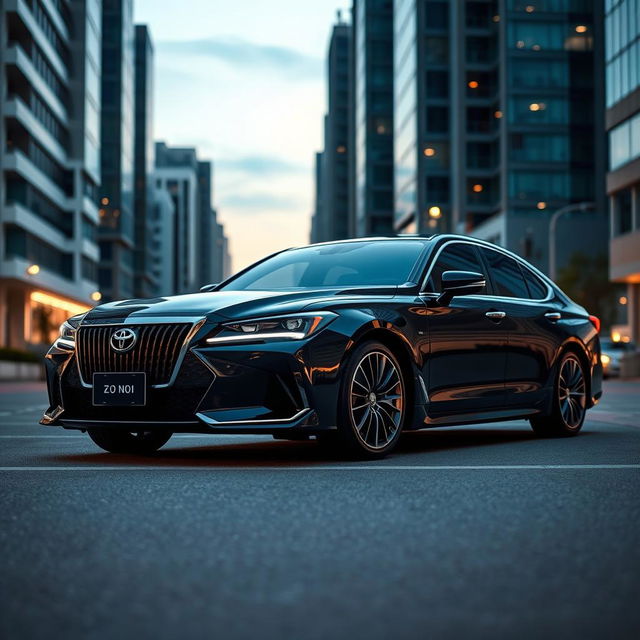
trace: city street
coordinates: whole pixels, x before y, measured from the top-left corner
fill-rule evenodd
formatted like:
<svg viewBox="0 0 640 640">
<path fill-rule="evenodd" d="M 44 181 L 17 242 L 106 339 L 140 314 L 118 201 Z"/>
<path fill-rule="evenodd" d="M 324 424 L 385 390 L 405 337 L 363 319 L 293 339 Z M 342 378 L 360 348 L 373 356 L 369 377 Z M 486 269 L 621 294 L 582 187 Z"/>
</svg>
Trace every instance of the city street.
<svg viewBox="0 0 640 640">
<path fill-rule="evenodd" d="M 0 384 L 0 634 L 4 638 L 206 638 L 454 638 L 463 637 L 638 638 L 640 627 L 640 381 L 606 381 L 603 403 L 589 413 L 583 431 L 576 439 L 538 440 L 525 422 L 438 429 L 406 435 L 397 453 L 382 461 L 361 463 L 332 458 L 313 442 L 284 442 L 257 436 L 176 436 L 154 457 L 138 458 L 102 453 L 85 434 L 37 425 L 46 401 L 43 383 Z"/>
</svg>

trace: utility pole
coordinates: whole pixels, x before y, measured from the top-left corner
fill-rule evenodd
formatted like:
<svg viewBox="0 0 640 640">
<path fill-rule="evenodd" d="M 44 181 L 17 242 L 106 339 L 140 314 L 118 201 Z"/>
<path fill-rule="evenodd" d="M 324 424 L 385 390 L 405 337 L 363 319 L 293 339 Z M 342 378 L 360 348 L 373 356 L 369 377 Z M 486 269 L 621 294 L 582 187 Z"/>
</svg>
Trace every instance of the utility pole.
<svg viewBox="0 0 640 640">
<path fill-rule="evenodd" d="M 595 204 L 591 202 L 581 202 L 567 205 L 555 211 L 552 215 L 550 220 L 549 229 L 548 247 L 549 253 L 549 276 L 555 283 L 556 275 L 556 229 L 559 218 L 565 214 L 577 211 L 587 211 L 595 208 Z"/>
</svg>

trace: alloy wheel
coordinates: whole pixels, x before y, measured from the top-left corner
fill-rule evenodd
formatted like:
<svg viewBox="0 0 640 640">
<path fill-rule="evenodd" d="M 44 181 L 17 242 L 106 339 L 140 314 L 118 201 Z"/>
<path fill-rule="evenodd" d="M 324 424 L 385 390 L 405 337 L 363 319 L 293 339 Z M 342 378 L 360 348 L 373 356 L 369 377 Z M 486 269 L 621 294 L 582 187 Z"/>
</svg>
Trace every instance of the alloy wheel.
<svg viewBox="0 0 640 640">
<path fill-rule="evenodd" d="M 404 389 L 401 376 L 396 365 L 389 356 L 380 351 L 372 351 L 363 356 L 356 368 L 351 382 L 350 393 L 350 410 L 352 423 L 358 439 L 368 448 L 374 450 L 382 450 L 394 439 L 402 423 L 404 408 Z"/>
<path fill-rule="evenodd" d="M 572 429 L 578 428 L 581 424 L 586 410 L 586 386 L 581 366 L 577 359 L 573 356 L 569 356 L 564 361 L 560 373 L 558 384 L 558 392 L 561 416 L 567 426 Z"/>
</svg>

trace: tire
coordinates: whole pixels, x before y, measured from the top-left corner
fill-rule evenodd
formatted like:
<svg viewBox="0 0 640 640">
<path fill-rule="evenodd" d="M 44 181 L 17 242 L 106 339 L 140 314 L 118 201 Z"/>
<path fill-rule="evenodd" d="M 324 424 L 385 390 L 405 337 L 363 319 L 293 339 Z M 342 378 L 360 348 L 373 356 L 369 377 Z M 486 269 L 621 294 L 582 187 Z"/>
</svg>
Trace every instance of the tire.
<svg viewBox="0 0 640 640">
<path fill-rule="evenodd" d="M 163 430 L 144 431 L 132 432 L 118 429 L 108 428 L 99 428 L 97 429 L 89 429 L 88 434 L 95 444 L 110 453 L 145 455 L 152 454 L 162 447 L 171 437 L 173 433 Z"/>
<path fill-rule="evenodd" d="M 382 343 L 371 341 L 358 346 L 350 356 L 344 367 L 338 402 L 338 442 L 346 453 L 359 458 L 372 459 L 382 458 L 388 454 L 396 447 L 404 425 L 407 411 L 407 399 L 406 386 L 399 361 L 392 351 Z"/>
<path fill-rule="evenodd" d="M 576 435 L 582 427 L 586 415 L 587 387 L 584 367 L 577 355 L 571 352 L 567 352 L 561 358 L 555 383 L 552 413 L 548 416 L 534 416 L 530 420 L 533 431 L 538 435 L 545 437 L 563 437 Z"/>
</svg>

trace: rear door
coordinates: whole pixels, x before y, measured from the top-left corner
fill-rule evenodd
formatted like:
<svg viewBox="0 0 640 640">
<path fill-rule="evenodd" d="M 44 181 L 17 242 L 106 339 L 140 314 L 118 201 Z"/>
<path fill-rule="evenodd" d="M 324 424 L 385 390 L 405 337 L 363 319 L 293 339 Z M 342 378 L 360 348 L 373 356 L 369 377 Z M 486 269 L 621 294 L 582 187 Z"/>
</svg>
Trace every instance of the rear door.
<svg viewBox="0 0 640 640">
<path fill-rule="evenodd" d="M 435 295 L 430 295 L 427 315 L 430 344 L 430 350 L 427 362 L 427 373 L 429 400 L 429 413 L 431 417 L 471 413 L 501 408 L 504 402 L 504 380 L 506 361 L 507 335 L 500 318 L 491 317 L 496 310 L 492 300 L 483 295 L 454 297 L 448 305 L 437 306 L 434 301 Z M 425 290 L 436 294 L 441 292 L 441 276 L 445 271 L 458 270 L 486 273 L 475 243 L 451 242 L 444 247 L 430 271 Z"/>
<path fill-rule="evenodd" d="M 483 247 L 480 250 L 487 265 L 487 270 L 492 282 L 495 307 L 505 313 L 504 324 L 508 340 L 505 377 L 505 402 L 508 407 L 534 407 L 545 400 L 545 388 L 550 384 L 550 366 L 557 349 L 562 341 L 562 332 L 556 323 L 558 310 L 549 286 L 523 264 L 502 252 Z"/>
</svg>

